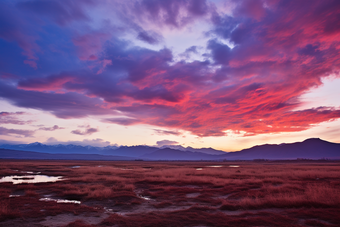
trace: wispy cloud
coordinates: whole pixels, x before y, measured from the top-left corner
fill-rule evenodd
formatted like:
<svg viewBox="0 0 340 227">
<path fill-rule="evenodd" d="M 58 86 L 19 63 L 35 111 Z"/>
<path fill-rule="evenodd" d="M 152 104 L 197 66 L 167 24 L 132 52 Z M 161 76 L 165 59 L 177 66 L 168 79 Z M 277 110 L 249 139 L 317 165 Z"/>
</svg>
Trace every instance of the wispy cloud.
<svg viewBox="0 0 340 227">
<path fill-rule="evenodd" d="M 40 127 L 39 130 L 50 131 L 54 131 L 60 129 L 66 129 L 64 127 L 60 127 L 57 125 L 52 126 L 54 127 Z"/>
<path fill-rule="evenodd" d="M 54 138 L 55 137 L 51 137 L 47 139 L 45 143 L 48 144 L 54 145 L 58 144 L 62 144 L 66 145 L 71 144 L 76 145 L 87 146 L 87 145 L 99 147 L 103 147 L 112 145 L 117 146 L 119 145 L 115 144 L 111 144 L 109 141 L 104 141 L 104 140 L 99 138 L 95 139 L 84 139 L 81 141 L 60 141 Z"/>
<path fill-rule="evenodd" d="M 99 131 L 98 129 L 94 128 L 92 128 L 88 126 L 84 131 L 79 130 L 79 129 L 71 131 L 71 133 L 78 135 L 90 135 L 94 133 Z"/>
<path fill-rule="evenodd" d="M 20 116 L 27 114 L 24 112 L 0 112 L 0 124 L 14 124 L 21 125 L 30 124 L 34 121 L 30 120 L 26 121 L 20 120 Z"/>
<path fill-rule="evenodd" d="M 154 129 L 155 132 L 160 135 L 175 135 L 177 136 L 183 134 L 177 131 L 166 130 Z"/>
<path fill-rule="evenodd" d="M 31 137 L 32 137 L 35 132 L 36 131 L 31 130 L 15 129 L 9 129 L 4 127 L 0 127 L 0 135 L 18 136 Z"/>
</svg>

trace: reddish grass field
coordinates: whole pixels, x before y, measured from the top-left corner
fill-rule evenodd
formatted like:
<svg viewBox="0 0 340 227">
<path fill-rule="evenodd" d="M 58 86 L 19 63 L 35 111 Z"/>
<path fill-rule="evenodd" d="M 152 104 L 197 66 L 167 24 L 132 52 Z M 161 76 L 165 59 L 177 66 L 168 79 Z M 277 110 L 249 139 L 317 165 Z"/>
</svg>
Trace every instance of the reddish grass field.
<svg viewBox="0 0 340 227">
<path fill-rule="evenodd" d="M 52 176 L 62 176 L 63 180 L 55 182 L 27 184 L 0 183 L 0 226 L 125 226 L 317 226 L 340 226 L 340 162 L 334 162 L 188 162 L 155 162 L 133 161 L 129 162 L 71 161 L 18 161 L 0 160 L 0 177 L 15 175 L 33 175 L 37 173 Z M 58 203 L 56 199 L 80 201 L 80 204 L 68 203 Z M 48 197 L 47 201 L 41 200 Z"/>
</svg>

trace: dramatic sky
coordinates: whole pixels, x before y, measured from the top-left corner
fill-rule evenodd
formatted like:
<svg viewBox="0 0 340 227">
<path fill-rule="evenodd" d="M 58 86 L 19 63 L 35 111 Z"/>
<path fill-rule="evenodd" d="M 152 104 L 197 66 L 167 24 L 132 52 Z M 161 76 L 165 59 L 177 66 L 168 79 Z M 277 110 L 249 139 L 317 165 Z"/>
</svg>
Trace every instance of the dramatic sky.
<svg viewBox="0 0 340 227">
<path fill-rule="evenodd" d="M 312 137 L 317 137 L 334 142 L 340 142 L 340 0 L 146 0 L 1 0 L 0 5 L 0 143 L 24 143 L 39 142 L 52 144 L 61 143 L 89 144 L 103 146 L 111 144 L 126 145 L 145 144 L 149 145 L 176 144 L 195 147 L 211 147 L 228 151 L 233 151 L 259 144 L 293 142 Z"/>
</svg>

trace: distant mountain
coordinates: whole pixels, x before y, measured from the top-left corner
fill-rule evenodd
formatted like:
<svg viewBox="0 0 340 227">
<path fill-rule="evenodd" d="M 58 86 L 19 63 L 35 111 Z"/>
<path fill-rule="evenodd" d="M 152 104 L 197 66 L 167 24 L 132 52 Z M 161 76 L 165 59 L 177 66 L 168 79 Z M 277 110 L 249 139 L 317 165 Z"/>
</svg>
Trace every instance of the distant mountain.
<svg viewBox="0 0 340 227">
<path fill-rule="evenodd" d="M 140 145 L 138 146 L 122 146 L 112 151 L 104 153 L 102 154 L 108 154 L 121 156 L 134 157 L 139 157 L 143 155 L 151 153 L 159 149 L 160 148 L 154 147 Z"/>
<path fill-rule="evenodd" d="M 177 150 L 169 148 L 165 148 L 163 149 L 159 149 L 151 153 L 140 156 L 140 158 L 150 160 L 216 160 L 220 159 L 220 155 L 211 155 L 199 152 L 194 152 Z"/>
<path fill-rule="evenodd" d="M 243 160 L 264 159 L 277 160 L 302 158 L 307 159 L 321 159 L 325 158 L 330 159 L 340 159 L 340 144 L 336 143 L 333 143 L 316 138 L 311 138 L 301 142 L 297 142 L 295 143 L 274 145 L 268 144 L 256 146 L 236 152 L 230 152 L 222 156 L 228 160 Z"/>
<path fill-rule="evenodd" d="M 70 159 L 93 160 L 132 160 L 136 159 L 155 160 L 250 160 L 257 159 L 280 160 L 296 159 L 300 158 L 305 159 L 340 159 L 340 144 L 328 142 L 317 138 L 313 138 L 300 142 L 285 144 L 268 144 L 255 146 L 250 148 L 235 152 L 228 153 L 210 148 L 195 149 L 190 147 L 174 146 L 164 146 L 160 148 L 140 145 L 141 146 L 99 147 L 72 145 L 46 145 L 38 143 L 18 145 L 0 145 L 0 158 L 37 159 Z"/>
<path fill-rule="evenodd" d="M 198 148 L 186 147 L 186 148 L 180 145 L 165 145 L 159 148 L 163 149 L 166 148 L 170 148 L 176 150 L 184 151 L 197 152 L 213 155 L 220 155 L 228 153 L 220 150 L 218 150 L 211 148 Z"/>
<path fill-rule="evenodd" d="M 83 146 L 70 144 L 66 145 L 61 144 L 55 145 L 48 145 L 36 142 L 35 143 L 25 144 L 20 144 L 16 145 L 10 144 L 4 144 L 0 145 L 0 148 L 16 150 L 29 151 L 30 151 L 55 154 L 67 154 L 71 153 L 78 154 L 100 154 L 109 153 L 118 148 L 117 146 L 98 147 L 88 146 Z"/>
<path fill-rule="evenodd" d="M 14 145 L 12 144 L 1 144 L 0 148 L 15 150 L 30 151 L 46 153 L 55 154 L 67 154 L 71 153 L 76 154 L 91 154 L 112 155 L 132 157 L 138 157 L 147 154 L 151 153 L 161 148 L 155 147 L 143 145 L 133 146 L 109 146 L 103 147 L 85 146 L 69 144 L 67 145 L 60 144 L 56 145 L 48 145 L 36 142 L 35 143 Z M 190 147 L 185 148 L 179 145 L 170 145 L 168 146 L 162 146 L 161 149 L 166 148 L 170 148 L 176 150 L 186 151 L 197 152 L 216 155 L 220 154 L 224 154 L 227 152 L 217 150 L 210 148 L 201 148 L 197 149 Z"/>
<path fill-rule="evenodd" d="M 5 159 L 28 159 L 49 160 L 127 160 L 133 160 L 135 159 L 130 157 L 114 156 L 105 155 L 91 154 L 53 154 L 36 152 L 28 151 L 24 151 L 14 150 L 4 149 L 0 148 L 0 158 Z"/>
</svg>

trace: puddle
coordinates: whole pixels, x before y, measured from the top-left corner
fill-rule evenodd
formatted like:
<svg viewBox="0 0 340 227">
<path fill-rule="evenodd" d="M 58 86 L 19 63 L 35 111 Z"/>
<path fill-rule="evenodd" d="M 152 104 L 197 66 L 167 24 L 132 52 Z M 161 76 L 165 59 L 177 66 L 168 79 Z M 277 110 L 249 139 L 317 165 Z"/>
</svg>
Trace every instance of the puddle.
<svg viewBox="0 0 340 227">
<path fill-rule="evenodd" d="M 10 198 L 15 197 L 19 197 L 21 195 L 9 195 Z"/>
<path fill-rule="evenodd" d="M 137 196 L 145 200 L 151 200 L 151 198 L 145 196 L 139 195 Z"/>
<path fill-rule="evenodd" d="M 110 209 L 106 207 L 104 207 L 104 210 L 109 213 L 113 213 L 114 212 L 113 209 Z"/>
<path fill-rule="evenodd" d="M 217 168 L 224 167 L 221 165 L 210 165 L 212 166 L 207 166 L 205 167 L 210 167 Z"/>
<path fill-rule="evenodd" d="M 196 168 L 196 170 L 203 170 L 203 168 Z"/>
<path fill-rule="evenodd" d="M 235 165 L 229 165 L 229 167 L 233 168 L 237 168 L 241 166 Z"/>
<path fill-rule="evenodd" d="M 53 201 L 59 203 L 68 203 L 81 204 L 81 202 L 76 200 L 70 200 L 60 199 L 44 198 L 40 198 L 39 201 L 43 201 L 48 202 Z"/>
<path fill-rule="evenodd" d="M 9 176 L 3 177 L 0 179 L 0 183 L 7 182 L 12 182 L 13 184 L 30 183 L 39 183 L 50 182 L 54 182 L 62 180 L 62 176 L 57 176 L 37 175 L 26 175 L 22 176 Z"/>
<path fill-rule="evenodd" d="M 82 166 L 73 166 L 70 168 L 80 168 Z"/>
<path fill-rule="evenodd" d="M 147 200 L 154 200 L 150 198 L 151 197 L 145 196 L 142 195 L 143 191 L 144 190 L 136 190 L 134 191 L 136 194 L 136 196 L 142 199 Z"/>
</svg>

